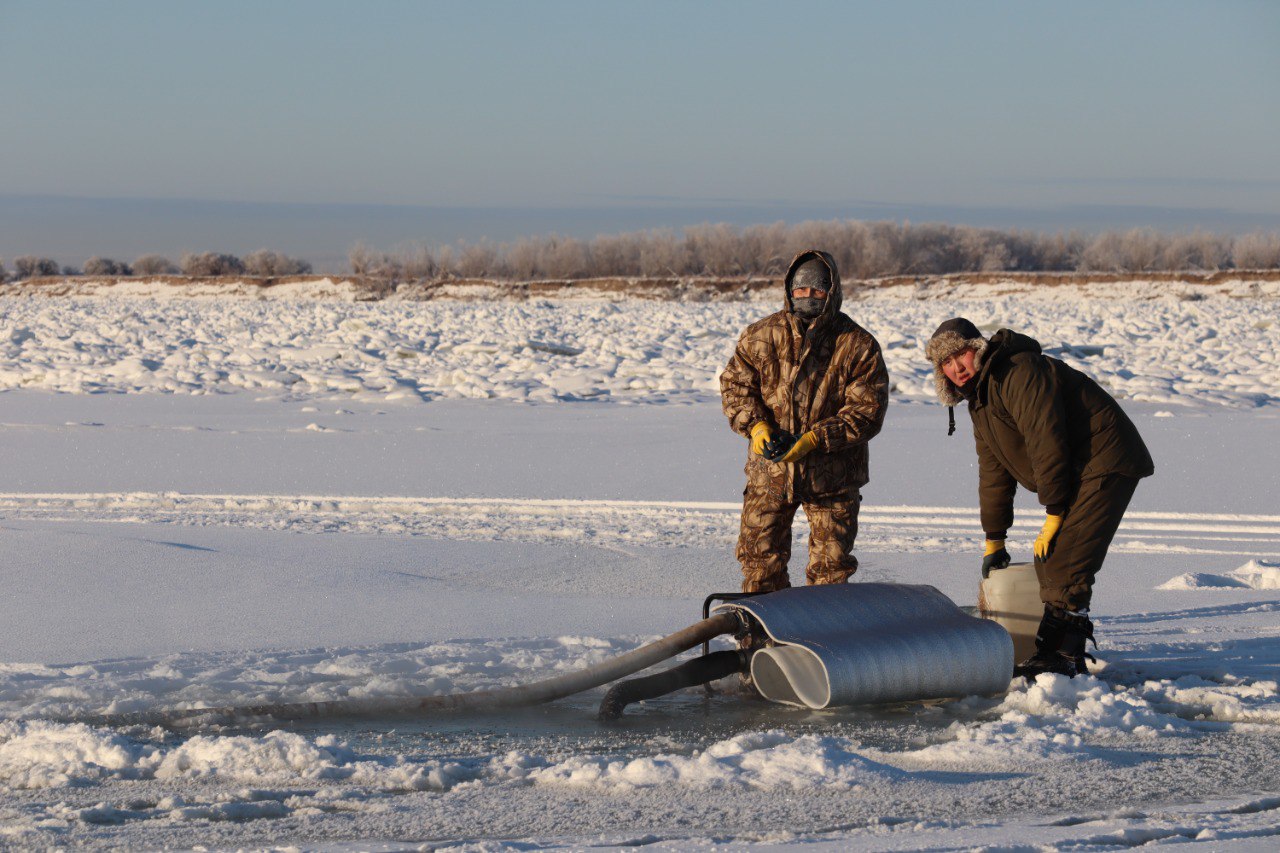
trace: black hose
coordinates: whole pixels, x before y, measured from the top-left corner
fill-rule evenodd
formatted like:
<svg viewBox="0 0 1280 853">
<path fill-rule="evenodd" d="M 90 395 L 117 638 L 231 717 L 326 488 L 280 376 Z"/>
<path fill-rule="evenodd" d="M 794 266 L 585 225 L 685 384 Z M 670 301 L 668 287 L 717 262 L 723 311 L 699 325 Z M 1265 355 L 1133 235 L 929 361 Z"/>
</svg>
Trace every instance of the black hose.
<svg viewBox="0 0 1280 853">
<path fill-rule="evenodd" d="M 749 653 L 743 650 L 724 650 L 701 656 L 660 673 L 617 683 L 610 688 L 601 703 L 598 714 L 601 720 L 614 720 L 620 717 L 628 704 L 658 697 L 682 688 L 703 684 L 736 673 L 746 671 L 749 665 Z"/>
</svg>

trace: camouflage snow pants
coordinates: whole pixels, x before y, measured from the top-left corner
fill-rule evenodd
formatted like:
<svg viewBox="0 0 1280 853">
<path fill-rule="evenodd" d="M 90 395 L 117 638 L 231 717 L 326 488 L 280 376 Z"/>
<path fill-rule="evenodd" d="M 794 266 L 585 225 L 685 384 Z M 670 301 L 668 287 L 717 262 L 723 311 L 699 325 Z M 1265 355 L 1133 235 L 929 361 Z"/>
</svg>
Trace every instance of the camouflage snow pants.
<svg viewBox="0 0 1280 853">
<path fill-rule="evenodd" d="M 858 560 L 852 555 L 861 496 L 812 502 L 784 502 L 771 495 L 748 489 L 745 493 L 736 555 L 742 566 L 744 592 L 769 592 L 789 587 L 788 563 L 792 546 L 792 523 L 797 510 L 802 504 L 810 526 L 809 555 L 806 576 L 807 584 L 844 583 L 858 569 Z"/>
</svg>

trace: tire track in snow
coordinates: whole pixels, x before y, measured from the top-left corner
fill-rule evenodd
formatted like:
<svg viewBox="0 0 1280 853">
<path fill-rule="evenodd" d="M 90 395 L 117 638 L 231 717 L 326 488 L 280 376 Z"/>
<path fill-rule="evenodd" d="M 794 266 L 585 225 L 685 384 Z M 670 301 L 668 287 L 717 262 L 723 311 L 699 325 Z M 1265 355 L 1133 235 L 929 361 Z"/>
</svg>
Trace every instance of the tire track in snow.
<svg viewBox="0 0 1280 853">
<path fill-rule="evenodd" d="M 0 493 L 0 513 L 10 518 L 73 521 L 155 523 L 228 526 L 306 532 L 337 532 L 426 536 L 431 538 L 544 542 L 581 541 L 604 546 L 693 544 L 720 547 L 736 540 L 740 503 L 726 502 L 305 495 L 191 494 L 171 492 L 105 492 L 97 493 Z M 1129 512 L 1112 548 L 1125 553 L 1150 554 L 1256 555 L 1280 551 L 1280 515 L 1209 513 Z M 947 551 L 971 546 L 982 536 L 976 507 L 864 505 L 861 512 L 859 546 L 869 551 Z M 1023 512 L 1011 531 L 1011 544 L 1028 545 L 1040 529 L 1036 512 Z M 796 525 L 798 535 L 807 536 L 801 512 Z"/>
</svg>

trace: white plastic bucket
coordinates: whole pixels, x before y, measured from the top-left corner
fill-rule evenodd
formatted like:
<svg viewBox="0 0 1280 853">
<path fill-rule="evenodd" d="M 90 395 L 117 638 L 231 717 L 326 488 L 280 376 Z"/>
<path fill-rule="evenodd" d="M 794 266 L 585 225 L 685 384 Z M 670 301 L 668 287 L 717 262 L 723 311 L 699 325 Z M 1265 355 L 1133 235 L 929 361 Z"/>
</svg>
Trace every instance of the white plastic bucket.
<svg viewBox="0 0 1280 853">
<path fill-rule="evenodd" d="M 1013 639 L 1015 662 L 1023 662 L 1035 652 L 1035 638 L 1044 610 L 1040 595 L 1040 586 L 1033 563 L 1014 563 L 1003 569 L 992 569 L 987 578 L 981 580 L 978 599 L 979 615 L 994 621 L 1006 629 Z"/>
</svg>

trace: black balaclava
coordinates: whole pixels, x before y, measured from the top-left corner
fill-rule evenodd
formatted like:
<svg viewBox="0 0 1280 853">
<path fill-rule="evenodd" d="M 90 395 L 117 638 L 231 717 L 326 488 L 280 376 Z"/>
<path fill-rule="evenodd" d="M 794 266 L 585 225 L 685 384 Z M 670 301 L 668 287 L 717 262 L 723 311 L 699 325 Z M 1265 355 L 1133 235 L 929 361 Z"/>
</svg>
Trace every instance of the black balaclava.
<svg viewBox="0 0 1280 853">
<path fill-rule="evenodd" d="M 793 291 L 797 288 L 812 288 L 822 290 L 829 294 L 832 287 L 830 271 L 825 262 L 818 258 L 813 258 L 804 262 L 797 267 L 789 284 L 790 290 Z M 826 297 L 818 298 L 814 297 L 798 298 L 792 297 L 792 310 L 797 317 L 806 323 L 810 323 L 821 315 L 826 302 Z"/>
</svg>

